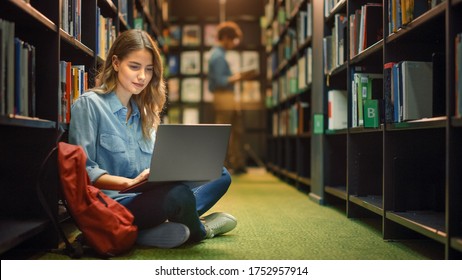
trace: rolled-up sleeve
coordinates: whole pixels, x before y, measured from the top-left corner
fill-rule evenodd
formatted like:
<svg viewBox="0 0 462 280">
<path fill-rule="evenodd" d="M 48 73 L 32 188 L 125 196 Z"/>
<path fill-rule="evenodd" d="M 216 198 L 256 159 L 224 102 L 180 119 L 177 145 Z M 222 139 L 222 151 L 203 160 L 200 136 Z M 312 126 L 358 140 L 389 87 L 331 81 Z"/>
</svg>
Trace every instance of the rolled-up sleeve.
<svg viewBox="0 0 462 280">
<path fill-rule="evenodd" d="M 84 150 L 87 156 L 86 166 L 87 172 L 92 183 L 94 183 L 101 175 L 109 173 L 105 170 L 100 168 L 96 161 L 96 146 L 98 134 L 98 116 L 94 108 L 95 105 L 90 98 L 80 97 L 73 105 L 71 111 L 71 117 L 69 133 L 69 143 L 81 146 Z"/>
</svg>

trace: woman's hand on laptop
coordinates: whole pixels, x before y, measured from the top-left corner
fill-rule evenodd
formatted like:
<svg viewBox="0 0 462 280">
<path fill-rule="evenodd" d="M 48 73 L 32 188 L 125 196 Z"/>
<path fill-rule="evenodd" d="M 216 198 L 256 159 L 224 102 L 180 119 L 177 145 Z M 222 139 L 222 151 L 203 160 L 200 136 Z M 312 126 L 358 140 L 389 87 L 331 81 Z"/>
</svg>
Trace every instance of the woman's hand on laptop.
<svg viewBox="0 0 462 280">
<path fill-rule="evenodd" d="M 101 189 L 116 190 L 120 191 L 139 183 L 144 181 L 148 179 L 150 171 L 150 169 L 144 169 L 138 176 L 134 178 L 129 178 L 117 176 L 106 174 L 101 175 L 93 185 Z"/>
<path fill-rule="evenodd" d="M 147 180 L 149 176 L 150 171 L 149 167 L 148 169 L 143 170 L 139 175 L 132 180 L 131 185 L 131 186 Z"/>
</svg>

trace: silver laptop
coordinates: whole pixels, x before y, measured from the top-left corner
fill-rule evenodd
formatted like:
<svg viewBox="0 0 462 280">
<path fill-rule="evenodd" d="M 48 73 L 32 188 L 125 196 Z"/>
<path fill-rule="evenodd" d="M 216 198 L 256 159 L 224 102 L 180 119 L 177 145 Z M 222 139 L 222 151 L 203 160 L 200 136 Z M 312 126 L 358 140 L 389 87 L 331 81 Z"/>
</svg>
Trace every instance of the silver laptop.
<svg viewBox="0 0 462 280">
<path fill-rule="evenodd" d="M 231 128 L 230 124 L 162 124 L 157 127 L 156 140 L 150 166 L 150 172 L 148 180 L 127 188 L 121 191 L 123 193 L 142 192 L 150 189 L 158 185 L 175 183 L 182 181 L 196 182 L 213 180 L 219 178 L 221 175 L 227 151 Z"/>
</svg>

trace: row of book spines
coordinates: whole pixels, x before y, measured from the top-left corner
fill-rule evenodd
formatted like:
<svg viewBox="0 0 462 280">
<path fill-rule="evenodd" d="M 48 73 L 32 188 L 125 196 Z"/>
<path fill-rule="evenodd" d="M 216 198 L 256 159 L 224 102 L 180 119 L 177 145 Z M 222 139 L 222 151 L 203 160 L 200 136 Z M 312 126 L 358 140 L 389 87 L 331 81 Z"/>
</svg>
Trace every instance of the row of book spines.
<svg viewBox="0 0 462 280">
<path fill-rule="evenodd" d="M 271 107 L 276 105 L 279 103 L 284 101 L 291 96 L 299 94 L 305 91 L 307 87 L 311 84 L 312 80 L 311 75 L 311 66 L 307 66 L 304 62 L 299 62 L 299 64 L 293 66 L 287 70 L 286 75 L 280 76 L 277 80 L 273 81 L 272 86 L 272 90 Z"/>
<path fill-rule="evenodd" d="M 311 83 L 312 79 L 312 48 L 310 47 L 306 49 L 305 54 L 299 57 L 296 64 L 291 65 L 286 71 L 286 75 L 294 77 L 297 76 L 299 77 L 299 87 L 295 89 L 304 88 Z M 267 79 L 270 80 L 273 78 L 273 74 L 279 72 L 279 66 L 278 61 L 281 61 L 274 55 L 270 55 L 267 59 Z"/>
<path fill-rule="evenodd" d="M 371 100 L 375 100 L 377 109 L 378 123 L 394 123 L 417 119 L 433 117 L 438 109 L 434 103 L 437 98 L 433 96 L 434 84 L 439 82 L 433 74 L 435 65 L 431 62 L 415 61 L 402 61 L 397 63 L 391 62 L 384 65 L 384 75 L 380 74 L 362 73 L 354 73 L 352 81 L 352 106 L 351 111 L 352 127 L 365 126 L 366 115 L 368 111 L 365 105 Z M 461 34 L 456 35 L 455 44 L 456 52 L 455 66 L 456 72 L 455 79 L 456 91 L 455 96 L 456 116 L 460 117 L 461 105 L 462 88 L 460 68 L 462 63 L 462 57 Z M 333 116 L 344 115 L 347 102 L 345 97 L 346 91 L 332 90 L 328 92 L 328 113 L 329 119 Z M 339 123 L 340 118 L 334 118 L 330 129 L 337 129 L 346 128 L 345 122 Z M 384 91 L 382 97 L 382 87 Z"/>
<path fill-rule="evenodd" d="M 353 57 L 383 38 L 382 14 L 383 8 L 382 4 L 373 3 L 369 3 L 362 6 L 353 13 L 349 15 L 350 24 L 349 35 L 350 57 Z"/>
<path fill-rule="evenodd" d="M 284 6 L 280 5 L 277 0 L 270 0 L 266 2 L 264 9 L 264 15 L 268 22 L 273 20 L 274 18 L 275 20 L 275 10 L 278 14 L 276 16 L 279 21 L 283 22 L 289 18 L 297 9 L 300 9 L 300 5 L 302 4 L 303 0 L 288 0 L 284 2 Z M 265 27 L 267 26 L 262 26 Z"/>
<path fill-rule="evenodd" d="M 71 106 L 84 92 L 88 90 L 88 74 L 85 70 L 85 65 L 73 65 L 72 62 L 60 61 L 60 91 L 58 103 L 59 111 L 59 121 L 65 123 L 69 123 L 71 116 Z"/>
<path fill-rule="evenodd" d="M 387 79 L 384 95 L 386 111 L 386 121 L 395 123 L 405 121 L 432 117 L 435 109 L 437 109 L 434 103 L 436 99 L 434 88 L 435 83 L 442 82 L 436 80 L 435 73 L 433 67 L 433 62 L 415 61 L 401 61 L 397 63 L 387 63 L 385 69 L 386 81 Z"/>
<path fill-rule="evenodd" d="M 276 113 L 273 113 L 273 120 L 272 135 L 277 136 L 298 135 L 309 131 L 309 104 L 304 102 L 299 102 L 291 105 L 290 107 Z"/>
<path fill-rule="evenodd" d="M 385 76 L 381 74 L 363 73 L 354 73 L 351 83 L 352 87 L 352 101 L 351 116 L 352 122 L 351 127 L 364 126 L 366 113 L 365 104 L 370 100 L 378 100 L 380 112 L 377 114 L 379 118 L 379 123 L 387 122 L 387 123 L 432 117 L 433 110 L 432 105 L 433 101 L 432 96 L 432 62 L 426 62 L 404 61 L 399 63 L 387 63 L 384 70 Z M 415 82 L 420 79 L 422 82 Z M 420 96 L 416 96 L 418 91 Z"/>
<path fill-rule="evenodd" d="M 82 12 L 82 0 L 62 0 L 61 11 L 61 15 L 60 28 L 64 30 L 64 31 L 78 40 L 81 40 L 81 35 L 82 15 L 81 10 Z"/>
<path fill-rule="evenodd" d="M 395 32 L 399 29 L 413 21 L 413 20 L 438 4 L 445 0 L 429 0 L 431 1 L 423 0 L 388 0 L 388 27 L 389 33 Z"/>
<path fill-rule="evenodd" d="M 0 115 L 18 115 L 30 117 L 36 117 L 35 89 L 35 62 L 36 52 L 34 46 L 15 37 L 15 23 L 0 19 Z"/>
<path fill-rule="evenodd" d="M 101 15 L 100 8 L 97 8 L 97 26 L 96 30 L 97 34 L 96 39 L 97 37 L 96 44 L 96 53 L 99 57 L 106 58 L 106 55 L 112 44 L 116 40 L 117 34 L 116 27 L 112 18 L 107 18 Z"/>
<path fill-rule="evenodd" d="M 331 35 L 326 36 L 323 40 L 323 47 L 325 55 L 324 65 L 326 75 L 335 68 L 343 64 L 346 60 L 347 43 L 348 45 L 349 43 L 350 57 L 353 57 L 375 43 L 383 38 L 382 21 L 377 19 L 381 17 L 382 11 L 382 5 L 371 3 L 362 6 L 353 13 L 349 15 L 349 21 L 350 25 L 347 29 L 348 20 L 345 14 L 335 14 Z"/>
<path fill-rule="evenodd" d="M 295 34 L 295 41 L 298 42 L 294 45 L 300 45 L 304 43 L 308 37 L 312 36 L 313 27 L 312 24 L 312 6 L 311 2 L 307 2 L 306 7 L 300 6 L 296 15 L 295 22 L 295 28 L 287 28 L 293 30 L 291 32 Z M 285 28 L 287 27 L 287 21 L 291 20 L 290 17 L 293 14 L 287 14 L 284 9 L 279 9 L 276 20 L 271 21 L 271 28 L 267 30 L 267 24 L 262 24 L 262 43 L 266 46 L 267 50 L 271 49 L 273 44 L 279 41 L 281 33 L 283 33 Z M 264 22 L 268 22 L 268 20 L 264 20 Z"/>
<path fill-rule="evenodd" d="M 81 41 L 82 25 L 81 4 L 82 6 L 81 0 L 62 0 L 64 1 L 62 6 L 60 28 L 77 40 Z M 101 9 L 97 6 L 96 27 L 97 37 L 95 51 L 97 55 L 104 58 L 111 45 L 117 36 L 117 29 L 115 25 L 115 19 L 108 17 L 104 17 L 101 13 Z M 134 19 L 134 28 L 143 29 L 142 18 L 138 17 Z M 127 3 L 121 5 L 120 10 L 123 17 L 127 18 L 127 9 L 122 7 L 127 6 Z"/>
</svg>

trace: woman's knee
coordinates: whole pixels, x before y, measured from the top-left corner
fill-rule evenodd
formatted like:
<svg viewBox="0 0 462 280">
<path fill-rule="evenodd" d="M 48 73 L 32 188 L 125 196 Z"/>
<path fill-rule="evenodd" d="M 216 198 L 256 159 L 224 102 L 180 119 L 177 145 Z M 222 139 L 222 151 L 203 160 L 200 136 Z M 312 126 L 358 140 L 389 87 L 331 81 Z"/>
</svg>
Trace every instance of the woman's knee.
<svg viewBox="0 0 462 280">
<path fill-rule="evenodd" d="M 229 185 L 230 187 L 232 181 L 231 176 L 228 170 L 224 167 L 223 166 L 222 174 L 220 179 L 222 180 L 223 185 L 224 185 L 228 186 L 225 188 L 229 188 Z"/>
<path fill-rule="evenodd" d="M 183 185 L 180 185 L 173 187 L 168 193 L 166 197 L 166 204 L 171 207 L 195 207 L 195 198 L 193 193 L 190 189 L 189 187 Z"/>
</svg>

